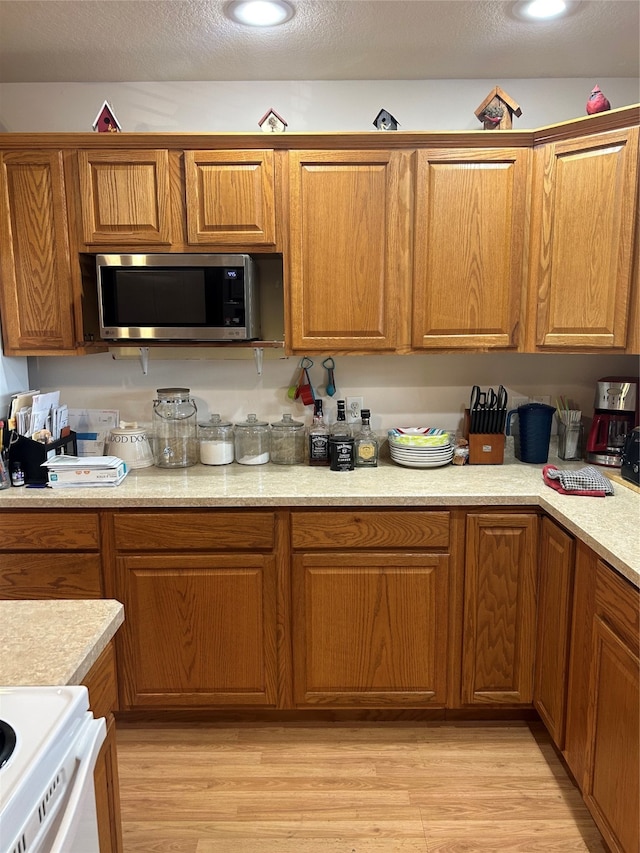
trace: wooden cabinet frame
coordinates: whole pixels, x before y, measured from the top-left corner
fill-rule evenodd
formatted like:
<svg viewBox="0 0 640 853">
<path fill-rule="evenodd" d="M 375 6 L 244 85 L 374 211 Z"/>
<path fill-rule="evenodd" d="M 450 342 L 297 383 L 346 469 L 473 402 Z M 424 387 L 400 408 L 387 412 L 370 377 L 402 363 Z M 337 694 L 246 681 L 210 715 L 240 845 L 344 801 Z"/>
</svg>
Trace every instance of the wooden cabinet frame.
<svg viewBox="0 0 640 853">
<path fill-rule="evenodd" d="M 82 354 L 107 348 L 98 338 L 95 287 L 84 293 L 78 251 L 244 251 L 267 255 L 282 253 L 286 353 L 416 353 L 499 349 L 525 351 L 638 351 L 638 279 L 638 136 L 640 108 L 632 106 L 536 130 L 499 132 L 404 132 L 384 135 L 368 133 L 272 134 L 265 150 L 265 134 L 232 134 L 206 134 L 0 134 L 4 163 L 33 162 L 31 202 L 8 198 L 6 172 L 0 218 L 0 236 L 11 249 L 0 257 L 4 346 L 8 355 Z M 25 209 L 22 227 L 12 221 L 12 206 Z"/>
</svg>

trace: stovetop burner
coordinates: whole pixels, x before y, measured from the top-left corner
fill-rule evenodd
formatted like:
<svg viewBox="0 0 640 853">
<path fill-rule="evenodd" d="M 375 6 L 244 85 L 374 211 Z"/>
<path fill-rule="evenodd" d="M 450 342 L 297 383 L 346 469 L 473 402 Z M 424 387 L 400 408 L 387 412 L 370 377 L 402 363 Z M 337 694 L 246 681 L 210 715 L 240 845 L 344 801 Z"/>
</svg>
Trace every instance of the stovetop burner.
<svg viewBox="0 0 640 853">
<path fill-rule="evenodd" d="M 16 736 L 15 731 L 11 725 L 3 720 L 0 720 L 0 768 L 3 767 L 12 755 L 16 745 Z"/>
</svg>

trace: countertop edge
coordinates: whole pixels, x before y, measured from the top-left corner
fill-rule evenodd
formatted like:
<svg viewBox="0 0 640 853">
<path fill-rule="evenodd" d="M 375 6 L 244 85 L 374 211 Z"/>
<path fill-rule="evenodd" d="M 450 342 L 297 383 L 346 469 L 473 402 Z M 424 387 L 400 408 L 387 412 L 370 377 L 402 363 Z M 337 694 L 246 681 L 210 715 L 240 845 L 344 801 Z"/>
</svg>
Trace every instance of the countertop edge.
<svg viewBox="0 0 640 853">
<path fill-rule="evenodd" d="M 3 655 L 0 661 L 0 685 L 5 686 L 47 686 L 80 685 L 124 621 L 124 605 L 115 599 L 23 599 L 0 601 L 0 640 L 3 646 Z"/>
</svg>

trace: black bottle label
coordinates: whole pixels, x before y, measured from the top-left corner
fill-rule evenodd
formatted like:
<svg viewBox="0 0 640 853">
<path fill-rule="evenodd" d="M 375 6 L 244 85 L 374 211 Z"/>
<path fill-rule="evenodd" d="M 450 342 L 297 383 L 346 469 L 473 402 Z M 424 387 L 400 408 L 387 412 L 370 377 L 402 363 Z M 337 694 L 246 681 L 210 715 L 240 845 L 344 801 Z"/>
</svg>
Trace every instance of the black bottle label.
<svg viewBox="0 0 640 853">
<path fill-rule="evenodd" d="M 312 465 L 325 465 L 329 464 L 329 452 L 328 435 L 325 434 L 309 435 L 309 463 Z"/>
</svg>

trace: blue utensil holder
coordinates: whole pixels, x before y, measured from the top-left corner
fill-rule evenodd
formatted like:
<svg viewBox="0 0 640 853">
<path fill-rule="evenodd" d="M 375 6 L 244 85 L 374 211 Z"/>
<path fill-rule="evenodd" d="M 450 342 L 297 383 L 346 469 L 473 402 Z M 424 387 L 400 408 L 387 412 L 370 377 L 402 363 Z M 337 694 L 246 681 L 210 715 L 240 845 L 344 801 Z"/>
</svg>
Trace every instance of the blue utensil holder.
<svg viewBox="0 0 640 853">
<path fill-rule="evenodd" d="M 514 436 L 514 450 L 516 458 L 522 462 L 536 464 L 543 464 L 547 462 L 548 457 L 552 420 L 555 409 L 547 404 L 537 403 L 528 403 L 508 412 L 506 424 L 506 434 Z M 514 415 L 518 415 L 518 432 L 511 432 L 511 422 Z"/>
</svg>

